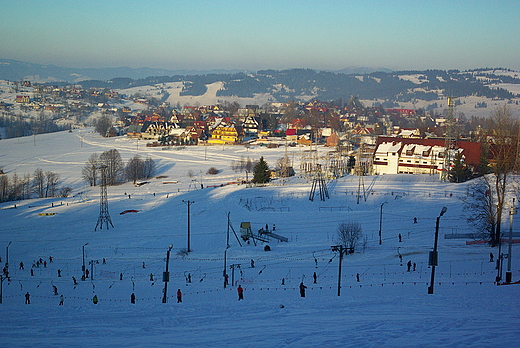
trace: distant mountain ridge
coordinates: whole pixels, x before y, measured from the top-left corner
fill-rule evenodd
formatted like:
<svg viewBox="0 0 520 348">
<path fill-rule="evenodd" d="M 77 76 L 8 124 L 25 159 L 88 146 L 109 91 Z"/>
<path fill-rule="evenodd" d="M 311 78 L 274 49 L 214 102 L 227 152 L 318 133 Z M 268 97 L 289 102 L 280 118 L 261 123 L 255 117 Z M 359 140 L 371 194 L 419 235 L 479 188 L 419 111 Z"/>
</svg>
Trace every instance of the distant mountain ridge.
<svg viewBox="0 0 520 348">
<path fill-rule="evenodd" d="M 263 95 L 264 100 L 283 102 L 295 100 L 347 101 L 353 94 L 361 99 L 380 100 L 384 107 L 396 107 L 402 103 L 414 103 L 418 100 L 426 101 L 428 107 L 437 107 L 435 102 L 447 96 L 458 97 L 474 96 L 495 99 L 510 100 L 520 95 L 520 73 L 502 68 L 493 69 L 486 68 L 463 71 L 455 70 L 394 71 L 383 68 L 348 67 L 340 71 L 319 71 L 314 69 L 260 70 L 256 72 L 232 70 L 220 70 L 198 71 L 154 69 L 146 68 L 134 69 L 130 68 L 80 69 L 65 68 L 52 65 L 43 65 L 0 59 L 0 79 L 15 81 L 28 80 L 36 82 L 46 82 L 59 85 L 74 83 L 80 84 L 85 88 L 106 88 L 123 90 L 134 87 L 159 85 L 164 89 L 166 83 L 181 82 L 182 88 L 179 96 L 201 96 L 208 92 L 208 86 L 219 84 L 215 99 L 244 98 L 254 100 Z"/>
<path fill-rule="evenodd" d="M 46 65 L 23 62 L 9 59 L 0 59 L 0 79 L 15 81 L 25 79 L 41 83 L 50 82 L 66 82 L 70 83 L 88 80 L 100 80 L 104 81 L 120 77 L 138 79 L 154 76 L 195 75 L 213 73 L 234 73 L 241 72 L 244 70 L 226 70 L 222 69 L 206 70 L 173 70 L 149 68 L 131 68 L 127 67 L 107 68 L 73 68 L 61 67 L 54 65 Z"/>
<path fill-rule="evenodd" d="M 253 71 L 234 69 L 229 70 L 223 69 L 199 70 L 174 70 L 150 68 L 145 67 L 141 68 L 118 67 L 116 68 L 69 68 L 52 65 L 46 65 L 24 62 L 8 59 L 0 59 L 0 79 L 13 81 L 27 79 L 40 83 L 55 82 L 66 82 L 70 83 L 88 80 L 100 80 L 104 81 L 116 78 L 124 78 L 141 79 L 153 76 L 197 75 L 216 74 L 233 74 L 243 72 L 247 73 Z M 382 67 L 362 67 L 353 66 L 338 70 L 329 70 L 327 71 L 344 74 L 364 74 L 376 72 L 392 72 L 392 70 Z"/>
</svg>

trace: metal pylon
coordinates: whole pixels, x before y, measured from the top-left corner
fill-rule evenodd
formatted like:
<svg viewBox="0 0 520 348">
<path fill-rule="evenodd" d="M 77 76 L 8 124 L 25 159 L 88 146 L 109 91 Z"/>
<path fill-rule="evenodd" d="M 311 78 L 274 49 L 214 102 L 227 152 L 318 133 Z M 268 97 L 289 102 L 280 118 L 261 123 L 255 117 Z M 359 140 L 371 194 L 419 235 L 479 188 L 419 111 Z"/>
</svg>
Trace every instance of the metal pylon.
<svg viewBox="0 0 520 348">
<path fill-rule="evenodd" d="M 114 227 L 112 223 L 108 209 L 108 203 L 106 183 L 106 172 L 107 166 L 102 166 L 97 169 L 101 169 L 101 174 L 100 197 L 100 213 L 96 224 L 95 231 L 96 231 L 98 227 L 102 229 L 104 222 L 106 225 L 106 229 L 108 230 L 110 226 Z"/>
</svg>

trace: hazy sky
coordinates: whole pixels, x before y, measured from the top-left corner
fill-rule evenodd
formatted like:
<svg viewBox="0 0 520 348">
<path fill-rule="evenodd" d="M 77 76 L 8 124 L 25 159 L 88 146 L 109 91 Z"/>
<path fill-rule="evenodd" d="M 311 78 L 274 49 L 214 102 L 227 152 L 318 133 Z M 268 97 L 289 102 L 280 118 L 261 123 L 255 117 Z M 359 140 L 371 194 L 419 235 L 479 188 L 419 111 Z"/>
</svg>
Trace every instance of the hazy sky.
<svg viewBox="0 0 520 348">
<path fill-rule="evenodd" d="M 0 57 L 35 63 L 74 67 L 144 67 L 174 69 L 282 69 L 289 68 L 340 69 L 351 66 L 386 67 L 397 70 L 412 69 L 468 69 L 482 67 L 502 67 L 520 70 L 520 0 L 429 1 L 379 0 L 352 1 L 348 0 L 293 1 L 277 0 L 219 0 L 209 1 L 187 0 L 151 0 L 147 1 L 127 0 L 17 0 L 0 0 Z"/>
</svg>

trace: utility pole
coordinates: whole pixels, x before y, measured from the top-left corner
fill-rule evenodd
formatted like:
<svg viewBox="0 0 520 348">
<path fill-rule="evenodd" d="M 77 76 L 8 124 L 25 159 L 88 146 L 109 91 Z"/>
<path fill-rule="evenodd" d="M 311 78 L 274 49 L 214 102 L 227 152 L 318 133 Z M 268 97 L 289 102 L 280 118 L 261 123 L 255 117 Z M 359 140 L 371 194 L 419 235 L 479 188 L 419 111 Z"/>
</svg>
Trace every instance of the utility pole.
<svg viewBox="0 0 520 348">
<path fill-rule="evenodd" d="M 187 231 L 188 235 L 187 246 L 187 252 L 189 252 L 191 251 L 190 246 L 190 208 L 191 204 L 195 203 L 194 201 L 186 200 L 182 200 L 182 202 L 186 203 L 188 208 L 187 215 L 187 224 L 188 222 Z"/>
<path fill-rule="evenodd" d="M 231 283 L 233 287 L 235 284 L 234 276 L 235 272 L 235 268 L 240 269 L 241 265 L 242 264 L 232 264 L 231 266 L 230 264 L 231 271 L 232 269 L 232 281 Z"/>
<path fill-rule="evenodd" d="M 224 284 L 224 288 L 226 288 L 227 284 L 226 280 L 227 268 L 227 251 L 230 246 L 229 244 L 229 240 L 230 220 L 230 212 L 228 212 L 228 222 L 227 229 L 226 242 L 226 246 L 224 254 L 224 267 L 223 272 Z"/>
<path fill-rule="evenodd" d="M 163 277 L 164 287 L 162 303 L 167 303 L 167 287 L 169 280 L 169 265 L 170 253 L 173 246 L 171 243 L 167 251 L 166 264 L 166 268 L 164 274 L 163 272 Z"/>
<path fill-rule="evenodd" d="M 510 210 L 510 226 L 509 235 L 508 256 L 508 265 L 506 275 L 506 283 L 511 283 L 512 279 L 512 274 L 511 270 L 512 264 L 512 252 L 513 222 L 513 216 L 516 212 L 514 206 L 512 206 Z"/>
<path fill-rule="evenodd" d="M 386 201 L 382 203 L 380 207 L 380 213 L 379 230 L 379 245 L 383 244 L 382 243 L 382 216 L 383 208 L 384 204 L 389 203 Z"/>
<path fill-rule="evenodd" d="M 85 261 L 85 246 L 89 244 L 90 243 L 85 243 L 82 247 L 82 261 L 83 259 L 82 266 L 82 272 L 83 274 L 81 279 L 84 280 L 86 279 L 85 270 L 86 272 Z"/>
<path fill-rule="evenodd" d="M 95 280 L 93 279 L 94 277 L 94 264 L 99 264 L 99 261 L 97 260 L 92 260 L 88 262 L 91 267 L 90 276 L 91 280 Z"/>
<path fill-rule="evenodd" d="M 340 296 L 341 290 L 341 286 L 342 266 L 342 261 L 344 254 L 349 250 L 342 245 L 336 245 L 331 247 L 333 252 L 338 252 L 339 250 L 339 258 L 338 277 L 338 281 L 337 292 L 338 296 Z"/>
<path fill-rule="evenodd" d="M 439 216 L 437 217 L 436 222 L 435 236 L 434 245 L 433 251 L 429 253 L 429 265 L 432 266 L 432 269 L 430 285 L 428 288 L 428 294 L 433 294 L 434 283 L 435 269 L 435 268 L 438 264 L 437 243 L 438 245 L 439 224 L 440 218 L 444 215 L 448 208 L 444 207 L 443 207 Z"/>
<path fill-rule="evenodd" d="M 12 241 L 10 241 L 7 246 L 6 249 L 6 259 L 5 266 L 8 270 L 9 266 L 9 246 L 11 245 Z"/>
</svg>

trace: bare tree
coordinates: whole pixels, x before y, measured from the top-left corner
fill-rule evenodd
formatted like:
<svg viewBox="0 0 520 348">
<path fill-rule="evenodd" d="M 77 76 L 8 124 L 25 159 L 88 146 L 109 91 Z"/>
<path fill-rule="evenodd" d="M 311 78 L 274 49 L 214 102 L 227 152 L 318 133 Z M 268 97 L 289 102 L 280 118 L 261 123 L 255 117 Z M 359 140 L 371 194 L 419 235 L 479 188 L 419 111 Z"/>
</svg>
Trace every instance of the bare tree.
<svg viewBox="0 0 520 348">
<path fill-rule="evenodd" d="M 7 175 L 8 174 L 1 174 L 0 177 L 0 202 L 3 202 L 8 200 L 9 194 L 9 179 Z"/>
<path fill-rule="evenodd" d="M 55 197 L 56 195 L 57 187 L 59 180 L 59 174 L 49 171 L 45 173 L 46 180 L 45 185 L 45 197 Z"/>
<path fill-rule="evenodd" d="M 96 186 L 97 182 L 98 174 L 99 158 L 99 154 L 95 153 L 91 155 L 89 159 L 86 163 L 82 170 L 82 178 L 90 184 L 90 186 Z"/>
<path fill-rule="evenodd" d="M 338 243 L 342 245 L 345 248 L 354 251 L 360 238 L 362 237 L 362 229 L 361 224 L 356 222 L 348 221 L 340 223 L 337 229 L 337 233 Z"/>
<path fill-rule="evenodd" d="M 464 205 L 464 211 L 466 215 L 466 219 L 469 224 L 473 225 L 476 230 L 481 234 L 483 239 L 488 239 L 495 234 L 497 220 L 497 213 L 496 194 L 493 193 L 492 176 L 490 175 L 486 175 L 473 180 L 468 186 L 467 196 L 463 199 Z"/>
<path fill-rule="evenodd" d="M 125 168 L 125 173 L 127 180 L 131 180 L 135 184 L 137 180 L 142 179 L 147 179 L 152 177 L 155 173 L 155 162 L 150 157 L 143 161 L 138 154 L 133 157 L 129 160 Z"/>
<path fill-rule="evenodd" d="M 32 182 L 32 188 L 33 192 L 37 195 L 38 199 L 44 197 L 45 193 L 45 178 L 46 180 L 45 174 L 42 169 L 38 168 L 34 171 Z"/>
<path fill-rule="evenodd" d="M 489 155 L 489 165 L 492 173 L 494 190 L 491 192 L 495 195 L 496 203 L 496 229 L 490 237 L 492 246 L 496 246 L 500 239 L 502 214 L 506 206 L 506 194 L 507 186 L 510 180 L 510 175 L 518 166 L 518 151 L 520 123 L 518 119 L 514 118 L 511 110 L 507 105 L 503 105 L 496 108 L 491 115 L 491 120 L 493 124 L 493 128 L 488 131 Z"/>
<path fill-rule="evenodd" d="M 144 178 L 148 179 L 153 177 L 155 175 L 156 171 L 156 166 L 155 162 L 152 158 L 148 157 L 144 162 L 143 167 L 143 172 Z"/>
<path fill-rule="evenodd" d="M 280 177 L 289 177 L 294 175 L 294 170 L 292 166 L 291 165 L 291 161 L 288 155 L 285 154 L 285 155 L 277 160 L 276 165 L 276 169 Z"/>
<path fill-rule="evenodd" d="M 120 182 L 123 175 L 124 169 L 124 164 L 121 158 L 119 151 L 114 149 L 103 152 L 99 157 L 99 164 L 105 166 L 106 166 L 106 184 L 110 186 L 116 185 Z"/>
<path fill-rule="evenodd" d="M 108 137 L 108 132 L 112 126 L 112 122 L 109 116 L 105 115 L 102 116 L 96 120 L 95 124 L 95 128 L 96 132 L 97 132 L 104 137 Z"/>
<path fill-rule="evenodd" d="M 139 155 L 136 155 L 130 159 L 125 167 L 125 175 L 127 180 L 131 181 L 135 184 L 137 180 L 142 178 L 143 176 L 143 162 Z"/>
</svg>

